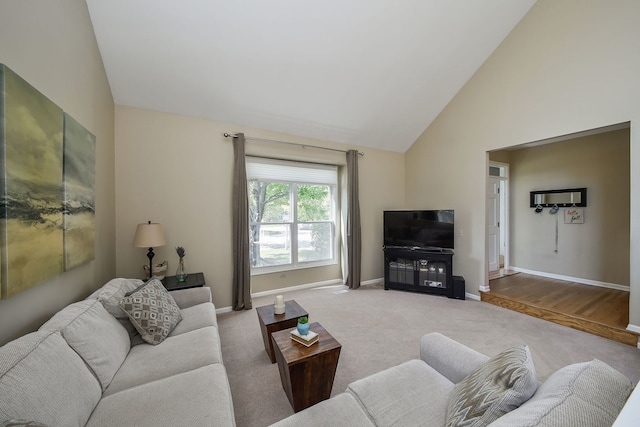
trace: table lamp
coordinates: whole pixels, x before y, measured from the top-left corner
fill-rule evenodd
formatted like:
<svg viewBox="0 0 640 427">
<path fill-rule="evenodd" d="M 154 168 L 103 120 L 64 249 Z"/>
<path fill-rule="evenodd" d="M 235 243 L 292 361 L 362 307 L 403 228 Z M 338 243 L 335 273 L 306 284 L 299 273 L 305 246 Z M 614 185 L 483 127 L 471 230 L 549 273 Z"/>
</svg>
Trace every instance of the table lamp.
<svg viewBox="0 0 640 427">
<path fill-rule="evenodd" d="M 154 256 L 153 248 L 163 246 L 165 245 L 165 238 L 162 226 L 161 224 L 149 222 L 147 223 L 138 224 L 133 241 L 133 247 L 147 247 L 148 249 L 147 257 L 149 258 L 149 279 L 153 276 L 152 260 Z"/>
</svg>

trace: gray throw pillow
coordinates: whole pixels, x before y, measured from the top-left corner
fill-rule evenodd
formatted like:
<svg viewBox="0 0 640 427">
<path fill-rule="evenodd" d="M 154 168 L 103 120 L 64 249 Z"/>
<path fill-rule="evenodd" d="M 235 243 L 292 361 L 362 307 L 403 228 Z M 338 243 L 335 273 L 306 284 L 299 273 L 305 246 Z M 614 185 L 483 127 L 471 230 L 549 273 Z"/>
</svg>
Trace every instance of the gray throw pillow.
<svg viewBox="0 0 640 427">
<path fill-rule="evenodd" d="M 131 322 L 140 334 L 143 340 L 150 344 L 156 345 L 162 342 L 182 319 L 181 311 L 173 298 L 158 279 L 153 278 L 138 288 L 131 292 L 126 294 L 120 303 L 120 307 L 127 313 Z"/>
<path fill-rule="evenodd" d="M 486 426 L 508 412 L 518 407 L 532 396 L 536 390 L 537 384 L 536 373 L 528 346 L 519 346 L 504 351 L 493 357 L 485 364 L 481 366 L 454 387 L 448 405 L 446 423 L 447 427 L 459 426 L 472 427 Z"/>
</svg>

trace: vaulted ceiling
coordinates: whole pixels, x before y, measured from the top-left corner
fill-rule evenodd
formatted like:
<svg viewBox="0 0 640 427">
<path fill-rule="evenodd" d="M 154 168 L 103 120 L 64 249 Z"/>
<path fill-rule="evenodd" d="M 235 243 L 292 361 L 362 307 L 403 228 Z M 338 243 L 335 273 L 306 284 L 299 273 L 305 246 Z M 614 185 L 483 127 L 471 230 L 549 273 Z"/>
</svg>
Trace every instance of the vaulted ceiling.
<svg viewBox="0 0 640 427">
<path fill-rule="evenodd" d="M 115 103 L 331 141 L 403 152 L 409 148 L 534 4 L 534 0 L 136 0 L 86 0 Z"/>
</svg>

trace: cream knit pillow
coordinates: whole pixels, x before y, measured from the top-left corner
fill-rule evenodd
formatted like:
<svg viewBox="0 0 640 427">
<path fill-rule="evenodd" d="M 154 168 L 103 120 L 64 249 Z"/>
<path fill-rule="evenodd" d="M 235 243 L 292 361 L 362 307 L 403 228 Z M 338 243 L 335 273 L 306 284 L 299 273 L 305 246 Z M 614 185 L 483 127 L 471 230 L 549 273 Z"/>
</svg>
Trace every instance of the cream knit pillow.
<svg viewBox="0 0 640 427">
<path fill-rule="evenodd" d="M 456 426 L 475 427 L 486 426 L 508 412 L 516 408 L 529 399 L 535 393 L 537 386 L 536 374 L 528 346 L 519 346 L 507 350 L 493 357 L 485 364 L 481 366 L 454 387 L 448 404 L 446 426 L 451 427 Z"/>
</svg>

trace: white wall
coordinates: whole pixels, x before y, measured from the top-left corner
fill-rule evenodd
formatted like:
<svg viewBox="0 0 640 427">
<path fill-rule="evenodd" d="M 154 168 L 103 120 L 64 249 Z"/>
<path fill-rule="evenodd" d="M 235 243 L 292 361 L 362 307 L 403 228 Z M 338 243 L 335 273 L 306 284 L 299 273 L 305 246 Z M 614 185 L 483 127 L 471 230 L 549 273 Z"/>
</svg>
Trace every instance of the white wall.
<svg viewBox="0 0 640 427">
<path fill-rule="evenodd" d="M 640 38 L 640 2 L 633 0 L 600 1 L 562 0 L 539 0 L 522 20 L 406 154 L 407 180 L 407 202 L 415 206 L 438 208 L 444 206 L 456 209 L 456 228 L 464 234 L 456 237 L 456 254 L 454 258 L 454 272 L 465 277 L 467 292 L 478 293 L 478 287 L 487 284 L 485 189 L 488 161 L 487 151 L 630 121 L 631 172 L 630 323 L 640 326 L 640 265 L 632 261 L 640 258 L 640 145 L 640 134 L 637 129 L 640 118 L 640 50 L 637 42 Z"/>
<path fill-rule="evenodd" d="M 82 298 L 113 277 L 115 270 L 115 216 L 113 171 L 114 167 L 113 131 L 114 127 L 114 104 L 98 50 L 85 2 L 81 0 L 3 0 L 0 4 L 0 61 L 6 65 L 74 118 L 96 136 L 96 240 L 95 261 L 67 272 L 8 299 L 0 301 L 0 345 L 14 338 L 37 328 L 54 313 L 67 304 Z"/>
<path fill-rule="evenodd" d="M 356 148 L 366 153 L 359 161 L 360 183 L 360 201 L 363 239 L 362 280 L 371 280 L 383 277 L 382 228 L 382 210 L 401 207 L 404 200 L 404 158 L 403 154 L 359 147 L 344 147 L 336 144 L 228 124 L 123 106 L 116 106 L 116 219 L 117 229 L 116 242 L 117 276 L 143 277 L 142 266 L 148 263 L 145 249 L 131 247 L 136 224 L 150 220 L 163 224 L 168 245 L 156 249 L 154 261 L 168 260 L 170 275 L 174 274 L 177 262 L 174 246 L 184 246 L 187 252 L 185 263 L 190 272 L 202 271 L 212 291 L 216 307 L 230 307 L 232 298 L 231 216 L 233 152 L 232 140 L 223 137 L 223 133 L 243 132 L 248 136 L 310 144 L 342 149 Z M 337 266 L 323 267 L 254 276 L 252 280 L 252 293 L 342 278 Z M 344 155 L 325 151 L 247 141 L 247 154 L 275 156 L 279 158 L 345 164 Z"/>
</svg>

